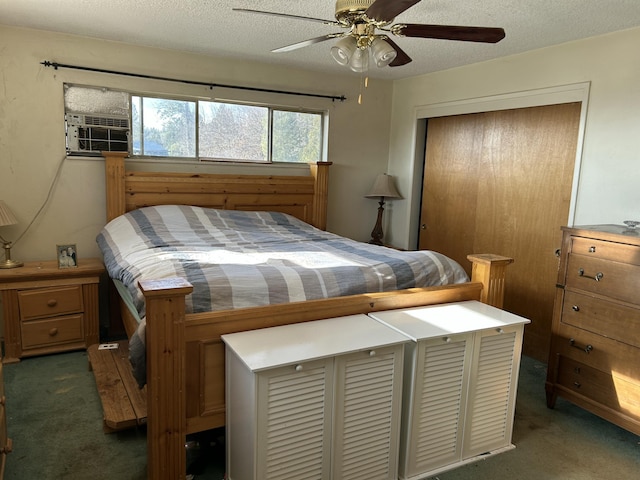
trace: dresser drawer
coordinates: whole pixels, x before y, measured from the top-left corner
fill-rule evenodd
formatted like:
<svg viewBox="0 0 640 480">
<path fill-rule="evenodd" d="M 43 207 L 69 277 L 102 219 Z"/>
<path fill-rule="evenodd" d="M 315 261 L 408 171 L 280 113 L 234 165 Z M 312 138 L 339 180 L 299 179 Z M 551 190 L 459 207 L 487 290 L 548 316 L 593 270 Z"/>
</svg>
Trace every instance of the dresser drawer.
<svg viewBox="0 0 640 480">
<path fill-rule="evenodd" d="M 562 312 L 561 322 L 579 328 L 640 348 L 640 309 L 628 307 L 623 305 L 587 295 L 571 291 L 565 291 Z"/>
<path fill-rule="evenodd" d="M 557 384 L 577 394 L 582 395 L 600 404 L 640 420 L 640 390 L 637 384 L 628 381 L 622 377 L 615 375 L 615 372 L 601 371 L 567 357 L 561 356 L 559 360 Z"/>
<path fill-rule="evenodd" d="M 24 350 L 58 344 L 84 341 L 83 324 L 83 314 L 63 316 L 58 317 L 22 322 L 21 326 L 22 346 Z"/>
<path fill-rule="evenodd" d="M 37 289 L 23 290 L 18 292 L 18 297 L 20 309 L 20 316 L 22 320 L 79 312 L 83 311 L 82 285 L 69 285 L 71 286 L 53 287 Z"/>
<path fill-rule="evenodd" d="M 572 237 L 571 244 L 571 251 L 573 254 L 586 255 L 590 257 L 617 262 L 621 262 L 636 265 L 640 265 L 640 247 L 632 245 L 580 237 Z"/>
<path fill-rule="evenodd" d="M 556 354 L 573 359 L 602 371 L 614 372 L 640 385 L 640 349 L 590 332 L 573 326 L 562 323 L 558 327 L 552 339 L 552 351 Z"/>
<path fill-rule="evenodd" d="M 640 266 L 576 254 L 569 254 L 565 285 L 567 289 L 576 289 L 594 293 L 631 303 L 637 303 L 639 299 L 640 281 Z"/>
</svg>

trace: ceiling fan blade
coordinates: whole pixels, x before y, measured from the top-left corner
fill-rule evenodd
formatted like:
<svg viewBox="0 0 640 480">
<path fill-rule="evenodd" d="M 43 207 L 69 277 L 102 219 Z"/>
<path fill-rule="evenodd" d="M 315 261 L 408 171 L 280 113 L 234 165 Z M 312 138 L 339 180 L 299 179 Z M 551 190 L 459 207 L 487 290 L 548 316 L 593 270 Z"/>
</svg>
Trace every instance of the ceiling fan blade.
<svg viewBox="0 0 640 480">
<path fill-rule="evenodd" d="M 389 64 L 390 67 L 393 67 L 405 65 L 411 62 L 412 60 L 397 44 L 387 37 L 385 41 L 389 43 L 396 52 L 397 54 L 395 59 L 391 62 Z"/>
<path fill-rule="evenodd" d="M 277 53 L 287 52 L 308 46 L 345 35 L 345 33 L 333 33 L 318 37 L 312 38 L 307 40 L 286 46 L 282 47 L 272 50 L 272 52 Z"/>
<path fill-rule="evenodd" d="M 422 0 L 377 0 L 366 10 L 365 14 L 369 19 L 386 22 L 390 22 L 398 15 L 421 1 Z"/>
<path fill-rule="evenodd" d="M 461 26 L 434 25 L 417 24 L 397 24 L 392 27 L 391 32 L 400 36 L 464 41 L 488 43 L 496 43 L 505 38 L 505 31 L 501 28 Z"/>
<path fill-rule="evenodd" d="M 265 15 L 282 17 L 292 19 L 304 20 L 309 21 L 318 22 L 329 25 L 334 25 L 339 26 L 340 24 L 334 20 L 328 20 L 310 17 L 301 16 L 281 13 L 264 11 L 251 9 L 239 8 L 234 8 L 231 10 L 240 12 L 249 13 L 261 14 Z"/>
</svg>

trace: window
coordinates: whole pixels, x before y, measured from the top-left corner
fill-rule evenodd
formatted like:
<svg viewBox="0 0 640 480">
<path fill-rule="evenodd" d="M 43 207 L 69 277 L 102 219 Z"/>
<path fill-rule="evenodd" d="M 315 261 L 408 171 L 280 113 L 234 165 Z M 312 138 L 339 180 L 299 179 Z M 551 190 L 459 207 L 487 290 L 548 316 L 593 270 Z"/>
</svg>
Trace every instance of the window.
<svg viewBox="0 0 640 480">
<path fill-rule="evenodd" d="M 67 151 L 71 154 L 100 154 L 100 150 L 116 149 L 129 151 L 131 156 L 169 158 L 198 161 L 218 161 L 311 163 L 322 161 L 322 149 L 324 133 L 324 114 L 319 112 L 292 110 L 267 106 L 180 98 L 142 96 L 126 92 L 115 92 L 102 88 L 65 85 L 65 117 L 67 124 Z M 108 144 L 84 141 L 70 138 L 85 131 L 91 133 L 105 135 L 115 139 Z M 90 121 L 99 123 L 101 129 L 87 130 L 85 124 Z M 96 99 L 100 101 L 100 115 L 95 111 Z"/>
</svg>

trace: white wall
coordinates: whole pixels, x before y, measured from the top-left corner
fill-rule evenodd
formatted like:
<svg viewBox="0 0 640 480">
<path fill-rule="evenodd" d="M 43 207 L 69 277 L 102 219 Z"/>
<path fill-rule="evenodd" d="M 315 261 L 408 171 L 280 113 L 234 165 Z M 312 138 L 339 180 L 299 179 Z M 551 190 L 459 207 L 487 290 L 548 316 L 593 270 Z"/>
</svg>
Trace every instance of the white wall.
<svg viewBox="0 0 640 480">
<path fill-rule="evenodd" d="M 58 167 L 62 163 L 61 175 L 42 214 L 12 250 L 13 259 L 26 261 L 55 259 L 55 244 L 77 243 L 80 258 L 100 255 L 94 238 L 105 222 L 104 167 L 102 160 L 65 158 L 63 112 L 63 82 L 136 90 L 140 92 L 194 95 L 224 99 L 253 101 L 286 106 L 300 106 L 327 110 L 330 117 L 327 160 L 334 162 L 330 172 L 328 230 L 366 242 L 375 221 L 377 204 L 364 197 L 378 173 L 386 171 L 388 159 L 392 84 L 384 81 L 370 81 L 361 106 L 357 104 L 360 82 L 359 75 L 346 73 L 341 76 L 183 53 L 10 27 L 0 26 L 0 197 L 10 206 L 20 223 L 11 227 L 2 227 L 1 235 L 9 240 L 18 238 L 44 202 Z M 65 69 L 56 70 L 39 65 L 45 60 L 66 64 L 223 84 L 346 96 L 347 102 L 333 102 L 327 99 L 259 93 L 228 89 L 216 89 L 212 92 L 206 87 Z M 244 173 L 253 173 L 255 169 L 247 165 L 237 167 Z M 212 171 L 221 171 L 222 167 L 206 167 Z"/>
<path fill-rule="evenodd" d="M 417 239 L 419 208 L 419 193 L 414 187 L 421 174 L 421 152 L 416 151 L 416 133 L 420 123 L 416 118 L 430 106 L 445 103 L 472 103 L 485 98 L 588 82 L 590 86 L 578 183 L 576 188 L 574 225 L 605 223 L 621 224 L 623 220 L 640 220 L 640 48 L 640 29 L 633 29 L 522 54 L 395 82 L 394 86 L 389 173 L 397 176 L 398 186 L 407 199 L 393 202 L 390 231 L 393 236 L 391 242 L 400 246 L 414 246 Z"/>
</svg>

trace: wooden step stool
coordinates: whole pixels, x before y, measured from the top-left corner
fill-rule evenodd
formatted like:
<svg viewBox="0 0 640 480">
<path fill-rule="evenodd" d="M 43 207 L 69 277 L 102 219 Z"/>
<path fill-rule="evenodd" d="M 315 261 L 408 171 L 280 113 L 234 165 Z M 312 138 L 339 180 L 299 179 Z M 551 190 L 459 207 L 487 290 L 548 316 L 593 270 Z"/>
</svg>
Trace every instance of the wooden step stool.
<svg viewBox="0 0 640 480">
<path fill-rule="evenodd" d="M 141 390 L 132 374 L 132 368 L 128 358 L 129 352 L 127 339 L 117 342 L 112 342 L 118 344 L 118 348 L 112 349 L 100 349 L 98 344 L 91 345 L 87 350 L 89 362 L 89 368 L 93 371 L 102 404 L 104 415 L 103 427 L 106 434 L 146 424 L 147 415 L 146 396 L 147 391 L 146 386 Z"/>
</svg>

